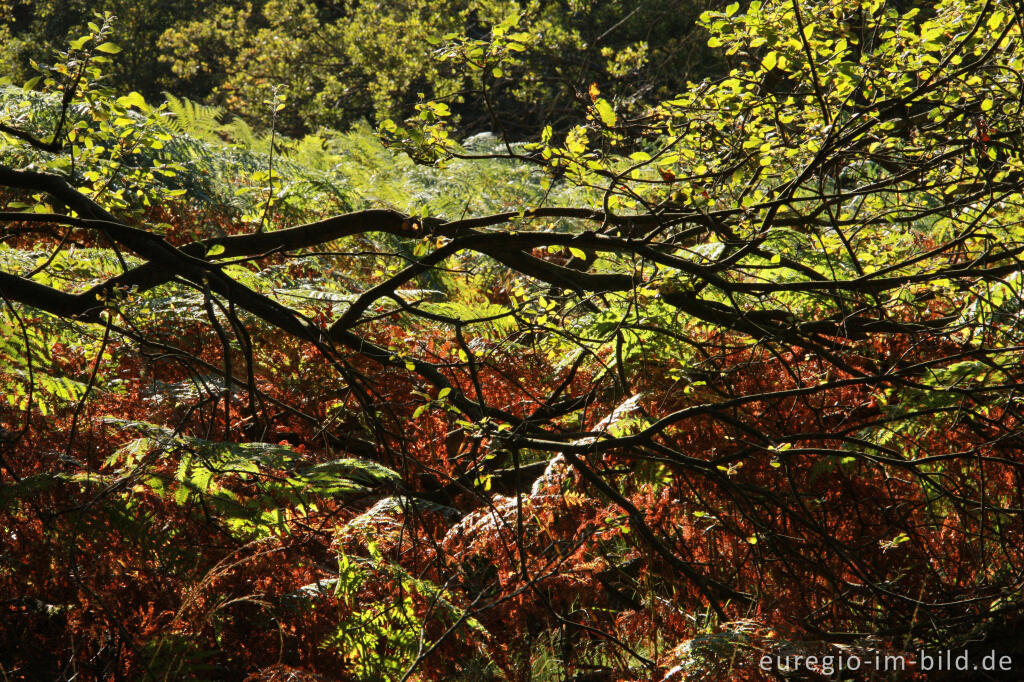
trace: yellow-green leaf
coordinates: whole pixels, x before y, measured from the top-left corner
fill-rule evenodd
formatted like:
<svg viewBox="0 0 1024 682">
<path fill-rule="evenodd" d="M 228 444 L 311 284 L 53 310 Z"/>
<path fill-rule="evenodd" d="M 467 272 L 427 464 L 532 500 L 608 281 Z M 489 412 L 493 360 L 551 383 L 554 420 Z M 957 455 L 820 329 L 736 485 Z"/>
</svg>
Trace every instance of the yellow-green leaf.
<svg viewBox="0 0 1024 682">
<path fill-rule="evenodd" d="M 134 106 L 140 109 L 146 109 L 147 107 L 144 97 L 139 93 L 133 91 L 127 95 L 117 98 L 117 104 L 126 108 Z"/>
<path fill-rule="evenodd" d="M 614 127 L 617 121 L 617 117 L 613 108 L 604 98 L 599 98 L 593 103 L 603 123 L 608 127 Z"/>
</svg>

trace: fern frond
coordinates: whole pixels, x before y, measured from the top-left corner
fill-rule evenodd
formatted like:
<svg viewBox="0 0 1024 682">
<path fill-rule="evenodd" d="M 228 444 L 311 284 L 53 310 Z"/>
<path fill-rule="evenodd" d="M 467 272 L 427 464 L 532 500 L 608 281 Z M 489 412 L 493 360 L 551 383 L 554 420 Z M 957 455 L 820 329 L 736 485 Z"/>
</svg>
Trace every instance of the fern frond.
<svg viewBox="0 0 1024 682">
<path fill-rule="evenodd" d="M 225 113 L 222 108 L 210 105 L 201 104 L 185 98 L 179 98 L 170 93 L 164 92 L 164 96 L 167 104 L 167 108 L 171 115 L 167 119 L 166 125 L 176 132 L 186 134 L 196 138 L 211 141 L 217 140 L 217 133 L 224 124 Z"/>
</svg>

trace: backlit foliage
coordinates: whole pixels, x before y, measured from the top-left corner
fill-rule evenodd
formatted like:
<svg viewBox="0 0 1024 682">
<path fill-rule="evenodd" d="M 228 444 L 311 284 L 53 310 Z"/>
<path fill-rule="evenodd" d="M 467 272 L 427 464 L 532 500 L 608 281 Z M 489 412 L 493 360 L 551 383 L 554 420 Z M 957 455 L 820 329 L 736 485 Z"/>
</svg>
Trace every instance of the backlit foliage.
<svg viewBox="0 0 1024 682">
<path fill-rule="evenodd" d="M 414 118 L 291 139 L 255 130 L 220 110 L 172 97 L 162 106 L 103 87 L 109 18 L 101 20 L 33 84 L 0 92 L 0 358 L 0 596 L 0 670 L 10 679 L 769 679 L 761 655 L 859 654 L 959 648 L 1024 656 L 1015 637 L 1024 555 L 1021 485 L 1022 212 L 1022 17 L 1009 1 L 941 0 L 922 11 L 879 0 L 771 1 L 724 6 L 698 19 L 730 72 L 662 98 L 624 103 L 598 82 L 581 94 L 584 116 L 517 143 L 509 128 L 461 140 L 450 100 L 422 98 Z M 538 47 L 537 15 L 495 15 L 484 30 L 443 36 L 435 48 L 445 70 L 508 97 L 494 82 Z"/>
</svg>

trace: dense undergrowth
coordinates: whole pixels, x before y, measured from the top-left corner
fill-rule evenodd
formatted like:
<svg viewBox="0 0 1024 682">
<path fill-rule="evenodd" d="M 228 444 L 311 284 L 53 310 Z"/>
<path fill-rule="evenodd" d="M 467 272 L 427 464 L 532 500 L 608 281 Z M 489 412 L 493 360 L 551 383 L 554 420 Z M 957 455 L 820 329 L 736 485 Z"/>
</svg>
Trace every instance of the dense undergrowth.
<svg viewBox="0 0 1024 682">
<path fill-rule="evenodd" d="M 805 5 L 816 30 L 783 39 L 803 17 L 788 2 L 728 8 L 703 19 L 716 45 L 746 58 L 725 81 L 697 85 L 637 120 L 622 119 L 596 86 L 588 93 L 590 119 L 568 132 L 513 146 L 496 133 L 453 143 L 441 102 L 423 104 L 418 120 L 289 139 L 173 96 L 162 107 L 103 87 L 102 30 L 62 57 L 88 74 L 67 99 L 68 74 L 53 70 L 47 93 L 1 89 L 0 221 L 0 675 L 8 679 L 308 679 L 711 680 L 831 678 L 821 658 L 960 648 L 1024 658 L 1013 632 L 1024 573 L 1021 462 L 1021 117 L 1018 86 L 1020 18 L 1000 3 L 943 2 L 926 19 L 865 1 L 856 12 L 837 1 Z M 764 669 L 765 655 L 818 656 L 814 666 Z M 503 56 L 508 26 L 478 48 Z M 65 132 L 60 150 L 46 145 L 53 129 Z M 912 662 L 896 679 L 924 677 Z"/>
</svg>

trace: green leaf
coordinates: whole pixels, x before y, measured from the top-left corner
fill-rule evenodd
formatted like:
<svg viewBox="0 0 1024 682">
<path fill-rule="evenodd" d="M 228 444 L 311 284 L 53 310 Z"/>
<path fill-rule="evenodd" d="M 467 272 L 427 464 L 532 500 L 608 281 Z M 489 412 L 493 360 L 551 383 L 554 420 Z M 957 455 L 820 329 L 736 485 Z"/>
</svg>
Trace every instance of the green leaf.
<svg viewBox="0 0 1024 682">
<path fill-rule="evenodd" d="M 608 127 L 614 127 L 617 121 L 617 117 L 613 108 L 604 98 L 599 98 L 593 103 L 603 123 Z"/>
<path fill-rule="evenodd" d="M 117 98 L 117 104 L 126 108 L 129 108 L 133 106 L 144 110 L 148 108 L 145 99 L 140 93 L 133 91 L 127 95 Z"/>
<path fill-rule="evenodd" d="M 211 257 L 216 256 L 225 252 L 225 246 L 222 244 L 215 244 L 205 254 L 207 258 Z"/>
<path fill-rule="evenodd" d="M 111 42 L 107 42 L 99 45 L 96 48 L 98 51 L 110 54 L 116 54 L 121 52 L 123 50 L 119 46 Z"/>
</svg>

